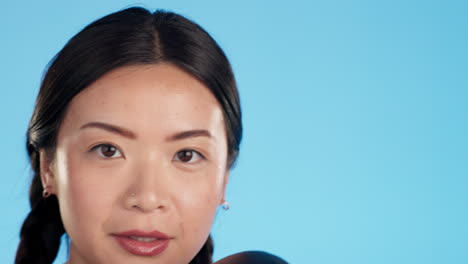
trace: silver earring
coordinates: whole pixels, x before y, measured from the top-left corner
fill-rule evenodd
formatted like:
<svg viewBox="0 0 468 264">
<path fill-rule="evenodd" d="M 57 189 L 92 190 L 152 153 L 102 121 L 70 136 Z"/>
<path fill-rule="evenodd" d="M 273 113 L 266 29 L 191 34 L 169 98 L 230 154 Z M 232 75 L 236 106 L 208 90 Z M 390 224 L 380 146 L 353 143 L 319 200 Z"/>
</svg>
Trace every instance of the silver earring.
<svg viewBox="0 0 468 264">
<path fill-rule="evenodd" d="M 47 191 L 47 187 L 46 189 L 45 187 L 42 194 L 43 198 L 48 198 L 51 194 L 51 193 Z"/>
<path fill-rule="evenodd" d="M 225 200 L 222 204 L 222 209 L 226 211 L 230 209 L 230 204 L 226 201 Z"/>
</svg>

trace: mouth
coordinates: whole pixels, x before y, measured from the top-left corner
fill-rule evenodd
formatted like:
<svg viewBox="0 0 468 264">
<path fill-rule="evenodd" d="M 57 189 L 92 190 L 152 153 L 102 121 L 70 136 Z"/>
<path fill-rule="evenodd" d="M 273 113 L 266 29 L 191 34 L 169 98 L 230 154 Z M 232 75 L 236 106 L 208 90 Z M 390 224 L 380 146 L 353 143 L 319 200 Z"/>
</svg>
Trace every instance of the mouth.
<svg viewBox="0 0 468 264">
<path fill-rule="evenodd" d="M 157 240 L 161 240 L 157 238 L 144 237 L 130 236 L 127 237 L 127 238 L 135 240 L 142 242 L 153 242 Z"/>
<path fill-rule="evenodd" d="M 117 241 L 121 247 L 129 253 L 139 256 L 155 256 L 161 254 L 168 247 L 172 237 L 169 236 L 161 232 L 157 231 L 146 232 L 138 230 L 132 230 L 124 232 L 113 234 L 112 235 Z"/>
</svg>

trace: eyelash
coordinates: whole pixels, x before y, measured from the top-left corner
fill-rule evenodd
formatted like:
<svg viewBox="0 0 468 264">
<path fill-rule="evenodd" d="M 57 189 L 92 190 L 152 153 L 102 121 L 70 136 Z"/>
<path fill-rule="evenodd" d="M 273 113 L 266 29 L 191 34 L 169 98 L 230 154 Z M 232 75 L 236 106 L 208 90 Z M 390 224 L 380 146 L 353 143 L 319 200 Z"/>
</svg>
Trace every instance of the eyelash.
<svg viewBox="0 0 468 264">
<path fill-rule="evenodd" d="M 198 163 L 198 162 L 206 160 L 206 158 L 199 152 L 195 150 L 191 149 L 184 149 L 175 153 L 174 158 L 175 161 L 179 161 L 183 163 L 191 164 Z M 192 161 L 183 162 L 185 161 L 180 160 L 179 154 L 183 152 L 191 152 L 192 154 L 191 158 L 198 156 L 200 160 L 201 161 L 190 162 Z M 193 155 L 194 153 L 195 155 L 195 156 Z"/>
<path fill-rule="evenodd" d="M 108 159 L 113 159 L 123 157 L 123 154 L 121 150 L 117 147 L 111 144 L 107 143 L 101 143 L 103 144 L 99 144 L 91 148 L 90 152 L 98 152 L 98 154 L 101 158 Z M 105 156 L 102 152 L 102 147 L 109 147 L 115 149 L 116 153 L 120 153 L 120 156 L 116 157 L 113 157 L 115 154 L 110 157 Z"/>
</svg>

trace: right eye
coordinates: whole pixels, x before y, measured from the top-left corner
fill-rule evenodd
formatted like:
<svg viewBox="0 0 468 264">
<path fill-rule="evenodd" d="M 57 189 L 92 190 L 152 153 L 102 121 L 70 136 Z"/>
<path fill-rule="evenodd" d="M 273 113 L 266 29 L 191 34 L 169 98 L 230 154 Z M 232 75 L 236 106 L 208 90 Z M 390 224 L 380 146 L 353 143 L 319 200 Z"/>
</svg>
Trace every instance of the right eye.
<svg viewBox="0 0 468 264">
<path fill-rule="evenodd" d="M 116 147 L 110 144 L 99 144 L 91 149 L 91 151 L 94 151 L 98 153 L 98 155 L 104 158 L 117 158 L 122 157 L 122 154 L 120 150 Z"/>
</svg>

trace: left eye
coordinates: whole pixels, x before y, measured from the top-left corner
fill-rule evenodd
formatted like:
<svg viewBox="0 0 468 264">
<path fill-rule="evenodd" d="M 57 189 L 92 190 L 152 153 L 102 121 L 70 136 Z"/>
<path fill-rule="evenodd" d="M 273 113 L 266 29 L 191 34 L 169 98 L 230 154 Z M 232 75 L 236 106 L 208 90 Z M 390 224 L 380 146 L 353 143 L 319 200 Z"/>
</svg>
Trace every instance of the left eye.
<svg viewBox="0 0 468 264">
<path fill-rule="evenodd" d="M 194 150 L 182 150 L 176 153 L 174 158 L 176 161 L 180 161 L 186 163 L 195 163 L 203 159 L 204 157 L 198 152 Z"/>
</svg>

